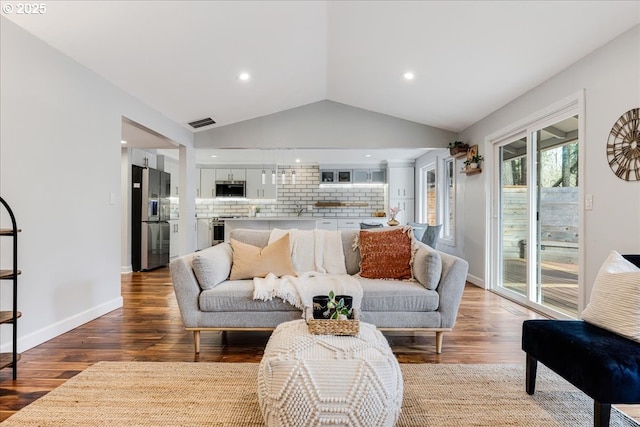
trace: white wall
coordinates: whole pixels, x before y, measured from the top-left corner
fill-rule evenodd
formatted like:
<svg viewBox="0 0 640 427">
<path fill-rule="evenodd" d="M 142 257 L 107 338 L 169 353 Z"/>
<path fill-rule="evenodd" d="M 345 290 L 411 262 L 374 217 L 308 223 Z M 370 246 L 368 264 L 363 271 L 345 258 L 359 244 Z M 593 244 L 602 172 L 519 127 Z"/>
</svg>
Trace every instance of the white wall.
<svg viewBox="0 0 640 427">
<path fill-rule="evenodd" d="M 126 116 L 186 146 L 193 146 L 192 134 L 23 30 L 5 18 L 0 18 L 0 194 L 12 205 L 22 232 L 19 238 L 19 267 L 23 272 L 19 280 L 19 308 L 23 315 L 18 324 L 19 338 L 18 350 L 23 351 L 123 305 L 120 290 L 121 222 L 121 119 Z M 2 240 L 0 262 L 3 267 L 10 265 L 10 247 L 6 238 Z M 2 326 L 0 340 L 1 351 L 10 351 L 10 327 Z M 7 309 L 10 305 L 9 281 L 2 285 L 0 308 Z M 1 226 L 7 226 L 7 217 L 3 214 Z"/>
<path fill-rule="evenodd" d="M 446 147 L 447 143 L 454 139 L 455 133 L 417 123 L 327 100 L 325 100 L 289 110 L 197 133 L 195 139 L 197 148 L 349 148 L 411 148 L 415 147 L 436 148 Z"/>
<path fill-rule="evenodd" d="M 583 136 L 585 157 L 584 192 L 593 195 L 593 210 L 584 212 L 585 232 L 581 242 L 585 249 L 585 280 L 588 296 L 599 267 L 610 250 L 615 249 L 622 253 L 640 253 L 640 182 L 626 182 L 616 177 L 611 171 L 606 159 L 606 143 L 611 127 L 620 115 L 632 108 L 640 107 L 640 25 L 627 32 L 526 94 L 460 133 L 459 138 L 472 145 L 478 143 L 480 154 L 487 156 L 491 148 L 484 145 L 485 137 L 525 118 L 555 103 L 584 89 L 586 105 L 585 123 L 586 131 Z M 470 264 L 469 275 L 483 281 L 487 257 L 484 250 L 487 237 L 484 226 L 485 222 L 486 191 L 490 174 L 484 172 L 473 176 L 458 175 L 457 215 L 457 245 L 451 252 L 468 260 Z"/>
</svg>

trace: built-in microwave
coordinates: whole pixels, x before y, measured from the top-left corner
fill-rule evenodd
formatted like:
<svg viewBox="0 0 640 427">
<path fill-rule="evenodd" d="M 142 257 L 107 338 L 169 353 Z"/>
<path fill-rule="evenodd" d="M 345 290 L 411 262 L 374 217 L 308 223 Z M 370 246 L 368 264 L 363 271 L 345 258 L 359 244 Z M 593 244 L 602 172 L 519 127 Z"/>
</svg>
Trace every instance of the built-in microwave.
<svg viewBox="0 0 640 427">
<path fill-rule="evenodd" d="M 215 197 L 246 197 L 246 190 L 245 181 L 216 181 L 215 188 Z"/>
</svg>

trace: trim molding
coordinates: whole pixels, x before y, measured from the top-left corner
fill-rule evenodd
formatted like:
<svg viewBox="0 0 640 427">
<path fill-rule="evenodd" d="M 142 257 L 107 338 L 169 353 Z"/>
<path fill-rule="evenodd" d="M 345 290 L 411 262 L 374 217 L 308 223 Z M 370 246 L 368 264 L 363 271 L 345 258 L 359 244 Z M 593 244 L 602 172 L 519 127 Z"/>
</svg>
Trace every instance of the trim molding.
<svg viewBox="0 0 640 427">
<path fill-rule="evenodd" d="M 21 353 L 86 323 L 123 306 L 123 299 L 121 296 L 110 301 L 95 307 L 89 309 L 58 322 L 35 331 L 19 338 L 17 344 L 18 353 Z M 0 352 L 11 352 L 11 344 L 10 342 L 0 347 Z"/>
<path fill-rule="evenodd" d="M 466 280 L 474 285 L 475 285 L 483 289 L 487 289 L 485 285 L 485 281 L 481 278 L 474 275 L 468 274 Z"/>
</svg>

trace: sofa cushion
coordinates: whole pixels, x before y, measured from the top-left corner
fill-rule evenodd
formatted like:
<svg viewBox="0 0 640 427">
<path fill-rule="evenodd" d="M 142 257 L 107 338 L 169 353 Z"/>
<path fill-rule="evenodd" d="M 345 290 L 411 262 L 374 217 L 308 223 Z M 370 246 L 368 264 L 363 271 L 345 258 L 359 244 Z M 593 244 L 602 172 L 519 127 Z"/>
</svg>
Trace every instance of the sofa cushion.
<svg viewBox="0 0 640 427">
<path fill-rule="evenodd" d="M 281 311 L 301 311 L 295 307 L 284 302 L 279 298 L 274 298 L 270 301 L 256 300 L 253 299 L 254 286 L 253 280 L 230 280 L 220 284 L 213 289 L 202 291 L 199 297 L 199 305 L 201 310 L 205 312 L 258 312 Z"/>
<path fill-rule="evenodd" d="M 439 252 L 427 245 L 420 243 L 418 247 L 412 267 L 414 276 L 422 285 L 431 290 L 435 290 L 438 286 L 442 272 L 442 261 Z"/>
<path fill-rule="evenodd" d="M 287 234 L 281 238 L 269 245 L 263 248 L 247 244 L 231 239 L 231 245 L 233 249 L 233 262 L 231 270 L 230 279 L 233 280 L 248 279 L 256 277 L 265 277 L 267 274 L 272 273 L 279 277 L 286 275 L 296 275 L 292 264 L 289 245 L 289 235 Z"/>
<path fill-rule="evenodd" d="M 227 243 L 223 243 L 200 251 L 192 259 L 191 265 L 199 284 L 202 289 L 211 289 L 228 278 L 231 268 L 233 256 L 231 246 Z"/>
<path fill-rule="evenodd" d="M 585 321 L 626 337 L 633 340 L 640 342 L 640 268 L 625 259 L 615 251 L 611 252 L 601 267 L 596 277 L 592 290 L 590 302 L 582 313 L 581 318 Z"/>
<path fill-rule="evenodd" d="M 345 263 L 347 274 L 354 275 L 360 271 L 360 265 L 361 259 L 359 247 L 355 245 L 356 239 L 359 234 L 359 230 L 341 230 L 341 234 L 343 247 L 343 251 L 345 258 Z"/>
<path fill-rule="evenodd" d="M 394 228 L 389 230 L 381 229 L 361 230 L 359 236 L 359 243 L 361 259 L 361 265 L 360 276 L 365 278 L 384 279 L 412 279 L 411 267 L 412 253 L 411 229 L 406 230 L 402 228 Z"/>
<path fill-rule="evenodd" d="M 427 289 L 419 283 L 406 281 L 386 280 L 359 278 L 358 279 L 363 289 L 363 297 L 361 308 L 363 312 L 371 311 L 380 312 L 421 312 L 438 310 L 439 302 L 439 294 L 435 291 Z M 366 321 L 371 321 L 375 323 L 374 318 Z"/>
</svg>

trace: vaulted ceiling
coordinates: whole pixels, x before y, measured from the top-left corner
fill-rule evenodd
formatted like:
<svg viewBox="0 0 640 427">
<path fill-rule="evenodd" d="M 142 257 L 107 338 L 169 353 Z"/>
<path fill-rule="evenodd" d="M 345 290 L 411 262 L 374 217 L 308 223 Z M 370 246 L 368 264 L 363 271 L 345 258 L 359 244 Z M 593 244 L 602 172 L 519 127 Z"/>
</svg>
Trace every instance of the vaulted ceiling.
<svg viewBox="0 0 640 427">
<path fill-rule="evenodd" d="M 230 124 L 326 99 L 456 132 L 462 130 L 526 92 L 640 22 L 640 1 L 225 1 L 47 1 L 46 12 L 38 16 L 7 13 L 3 15 L 178 123 L 185 123 L 211 116 L 217 123 L 202 129 Z M 402 77 L 407 70 L 415 74 L 412 81 Z M 251 75 L 245 82 L 237 77 L 244 71 Z"/>
</svg>

